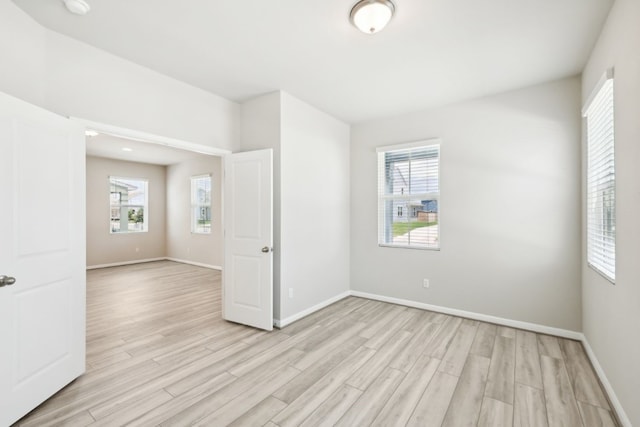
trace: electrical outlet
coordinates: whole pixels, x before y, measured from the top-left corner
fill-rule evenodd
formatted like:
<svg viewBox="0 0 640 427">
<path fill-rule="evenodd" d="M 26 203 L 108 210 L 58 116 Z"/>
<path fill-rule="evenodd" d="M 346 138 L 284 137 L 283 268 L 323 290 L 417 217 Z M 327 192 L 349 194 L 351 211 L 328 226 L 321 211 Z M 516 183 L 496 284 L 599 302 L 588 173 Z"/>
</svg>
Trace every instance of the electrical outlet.
<svg viewBox="0 0 640 427">
<path fill-rule="evenodd" d="M 427 278 L 423 279 L 423 288 L 429 288 L 430 286 L 430 284 L 429 279 L 425 279 Z"/>
<path fill-rule="evenodd" d="M 289 288 L 288 295 L 289 293 L 289 298 L 293 298 L 293 288 Z"/>
<path fill-rule="evenodd" d="M 139 247 L 136 247 L 135 250 L 136 254 L 137 253 L 140 251 Z"/>
</svg>

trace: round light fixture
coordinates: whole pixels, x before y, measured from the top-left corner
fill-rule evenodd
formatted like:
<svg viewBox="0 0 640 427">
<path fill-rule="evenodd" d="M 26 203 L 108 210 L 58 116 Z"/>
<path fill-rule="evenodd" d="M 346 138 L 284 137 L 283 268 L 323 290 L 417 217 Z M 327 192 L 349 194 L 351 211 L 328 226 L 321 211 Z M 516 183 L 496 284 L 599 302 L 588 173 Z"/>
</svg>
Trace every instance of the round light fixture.
<svg viewBox="0 0 640 427">
<path fill-rule="evenodd" d="M 364 33 L 369 34 L 377 33 L 385 27 L 391 19 L 395 10 L 394 4 L 389 0 L 361 0 L 351 9 L 350 17 L 351 23 Z"/>
<path fill-rule="evenodd" d="M 79 15 L 86 15 L 90 10 L 90 5 L 83 0 L 63 0 L 66 7 L 70 12 Z"/>
</svg>

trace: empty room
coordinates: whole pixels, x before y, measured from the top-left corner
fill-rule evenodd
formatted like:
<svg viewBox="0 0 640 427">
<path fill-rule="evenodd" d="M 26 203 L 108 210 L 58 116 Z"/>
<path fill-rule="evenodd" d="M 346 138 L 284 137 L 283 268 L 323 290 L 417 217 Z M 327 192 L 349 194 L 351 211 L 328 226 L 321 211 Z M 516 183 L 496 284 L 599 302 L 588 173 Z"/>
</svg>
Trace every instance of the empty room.
<svg viewBox="0 0 640 427">
<path fill-rule="evenodd" d="M 206 1 L 127 0 L 1 0 L 0 9 L 0 195 L 5 205 L 0 211 L 0 426 L 508 426 L 575 427 L 640 425 L 640 225 L 640 3 L 636 0 L 542 0 L 538 2 L 447 0 Z"/>
</svg>

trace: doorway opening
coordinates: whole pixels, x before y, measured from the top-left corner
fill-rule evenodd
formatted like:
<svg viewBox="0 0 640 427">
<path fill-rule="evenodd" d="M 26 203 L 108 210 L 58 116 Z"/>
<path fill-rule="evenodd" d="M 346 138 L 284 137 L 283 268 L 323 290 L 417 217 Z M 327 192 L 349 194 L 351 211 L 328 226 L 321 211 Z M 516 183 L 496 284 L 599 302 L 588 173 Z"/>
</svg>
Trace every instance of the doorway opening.
<svg viewBox="0 0 640 427">
<path fill-rule="evenodd" d="M 84 122 L 87 129 L 86 143 L 87 215 L 87 268 L 91 269 L 167 259 L 220 270 L 222 265 L 223 247 L 222 214 L 222 152 L 212 148 L 106 125 Z"/>
</svg>

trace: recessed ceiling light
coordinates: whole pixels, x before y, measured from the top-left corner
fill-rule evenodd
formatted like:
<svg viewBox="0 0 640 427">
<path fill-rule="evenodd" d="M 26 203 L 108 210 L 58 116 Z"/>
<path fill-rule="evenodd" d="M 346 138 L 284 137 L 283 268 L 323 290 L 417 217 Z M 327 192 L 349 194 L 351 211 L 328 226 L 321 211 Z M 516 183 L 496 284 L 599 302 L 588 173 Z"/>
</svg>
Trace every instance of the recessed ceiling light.
<svg viewBox="0 0 640 427">
<path fill-rule="evenodd" d="M 123 146 L 122 151 L 128 152 L 132 152 L 133 150 L 133 149 L 128 147 L 124 147 Z"/>
<path fill-rule="evenodd" d="M 373 34 L 378 32 L 384 28 L 389 22 L 394 14 L 395 8 L 394 4 L 389 0 L 361 0 L 352 7 L 350 15 L 350 19 L 353 25 L 357 27 L 361 32 L 368 34 Z"/>
<path fill-rule="evenodd" d="M 90 5 L 83 0 L 63 0 L 66 7 L 71 13 L 78 15 L 86 15 L 90 10 Z"/>
<path fill-rule="evenodd" d="M 98 135 L 100 134 L 96 131 L 92 130 L 86 130 L 85 133 L 85 135 L 89 137 L 93 137 Z"/>
</svg>

